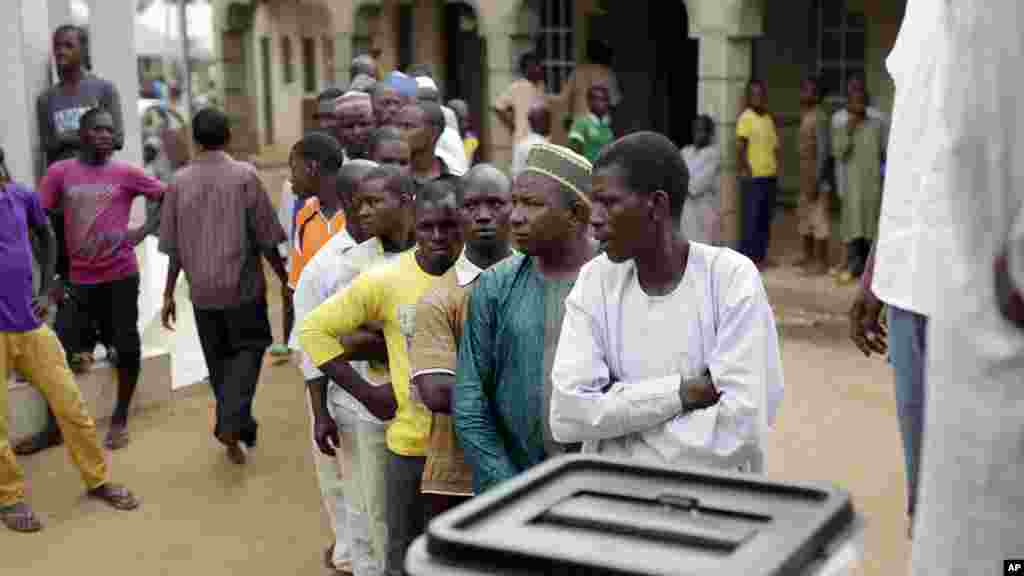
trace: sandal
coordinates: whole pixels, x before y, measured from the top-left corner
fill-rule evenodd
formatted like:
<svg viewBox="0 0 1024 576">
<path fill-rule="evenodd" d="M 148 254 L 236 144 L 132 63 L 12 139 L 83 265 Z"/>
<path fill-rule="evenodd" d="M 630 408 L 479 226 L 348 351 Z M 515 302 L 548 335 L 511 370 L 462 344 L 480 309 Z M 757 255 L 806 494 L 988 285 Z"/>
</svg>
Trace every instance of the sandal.
<svg viewBox="0 0 1024 576">
<path fill-rule="evenodd" d="M 123 425 L 119 426 L 111 425 L 103 445 L 108 449 L 112 451 L 120 449 L 126 446 L 130 443 L 130 436 L 127 429 L 127 426 Z"/>
<path fill-rule="evenodd" d="M 140 501 L 125 487 L 117 484 L 107 483 L 88 491 L 88 497 L 99 500 L 107 504 L 116 510 L 127 511 L 133 510 L 139 507 Z"/>
<path fill-rule="evenodd" d="M 12 531 L 22 533 L 28 533 L 39 532 L 43 527 L 41 522 L 28 505 L 24 501 L 10 506 L 0 508 L 0 520 L 6 527 Z"/>
</svg>

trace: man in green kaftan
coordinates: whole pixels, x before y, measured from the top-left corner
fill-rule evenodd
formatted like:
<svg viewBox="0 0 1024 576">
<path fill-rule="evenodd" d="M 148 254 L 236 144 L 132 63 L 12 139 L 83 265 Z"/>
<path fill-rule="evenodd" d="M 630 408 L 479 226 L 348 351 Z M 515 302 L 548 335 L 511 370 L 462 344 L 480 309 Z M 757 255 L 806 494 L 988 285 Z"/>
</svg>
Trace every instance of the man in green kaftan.
<svg viewBox="0 0 1024 576">
<path fill-rule="evenodd" d="M 471 295 L 460 347 L 453 403 L 454 426 L 474 475 L 474 491 L 478 494 L 566 449 L 553 441 L 548 423 L 551 368 L 564 314 L 564 300 L 574 284 L 580 268 L 597 254 L 599 248 L 589 233 L 590 211 L 591 165 L 585 158 L 564 147 L 543 143 L 531 148 L 525 169 L 516 179 L 513 191 L 513 208 L 508 221 L 519 252 L 481 274 Z"/>
</svg>

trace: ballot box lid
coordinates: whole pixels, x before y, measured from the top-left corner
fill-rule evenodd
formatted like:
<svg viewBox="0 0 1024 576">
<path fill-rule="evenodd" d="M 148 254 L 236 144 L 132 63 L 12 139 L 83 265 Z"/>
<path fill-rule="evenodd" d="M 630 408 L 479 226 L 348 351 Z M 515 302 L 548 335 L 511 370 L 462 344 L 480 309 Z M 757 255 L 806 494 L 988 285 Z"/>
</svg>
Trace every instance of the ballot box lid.
<svg viewBox="0 0 1024 576">
<path fill-rule="evenodd" d="M 855 517 L 849 494 L 833 485 L 770 481 L 761 476 L 698 468 L 665 468 L 594 456 L 573 455 L 553 459 L 435 518 L 428 526 L 424 544 L 427 557 L 450 568 L 465 566 L 469 573 L 524 574 L 667 575 L 671 574 L 769 576 L 798 574 L 823 554 L 827 545 L 848 527 Z"/>
</svg>

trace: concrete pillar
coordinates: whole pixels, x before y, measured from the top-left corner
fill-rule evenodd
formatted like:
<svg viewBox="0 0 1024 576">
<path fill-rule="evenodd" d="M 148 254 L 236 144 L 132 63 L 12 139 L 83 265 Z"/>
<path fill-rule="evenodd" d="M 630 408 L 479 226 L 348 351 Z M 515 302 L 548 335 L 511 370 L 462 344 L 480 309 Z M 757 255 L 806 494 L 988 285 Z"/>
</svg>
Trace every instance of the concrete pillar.
<svg viewBox="0 0 1024 576">
<path fill-rule="evenodd" d="M 722 163 L 721 198 L 722 220 L 722 239 L 726 244 L 735 245 L 740 235 L 740 199 L 736 174 L 736 122 L 742 110 L 745 88 L 751 77 L 753 39 L 763 34 L 764 0 L 689 0 L 687 4 L 691 25 L 691 36 L 699 40 L 698 103 L 699 111 L 713 115 L 718 125 L 717 141 L 720 147 Z"/>
<path fill-rule="evenodd" d="M 142 162 L 141 128 L 138 107 L 139 86 L 137 60 L 134 41 L 136 6 L 135 0 L 90 0 L 90 38 L 94 73 L 114 83 L 120 93 L 124 126 L 124 148 L 117 155 L 118 159 L 140 166 Z M 158 252 L 156 239 L 150 237 L 137 250 L 141 274 L 139 309 L 139 328 L 144 334 L 149 325 L 158 322 L 167 267 L 167 258 Z M 145 221 L 145 202 L 139 198 L 132 209 L 132 225 L 139 225 Z M 165 342 L 143 342 L 147 345 L 159 345 Z"/>
<path fill-rule="evenodd" d="M 709 34 L 700 35 L 700 60 L 698 76 L 698 109 L 716 119 L 718 132 L 716 136 L 720 147 L 722 163 L 721 200 L 723 241 L 731 245 L 738 240 L 740 229 L 740 199 L 736 174 L 737 161 L 735 132 L 737 119 L 742 110 L 746 85 L 750 79 L 751 69 L 752 40 L 743 38 L 732 38 L 724 34 Z"/>
<path fill-rule="evenodd" d="M 41 160 L 35 103 L 36 96 L 49 86 L 49 31 L 47 5 L 36 0 L 14 0 L 8 4 L 9 11 L 0 23 L 0 49 L 6 56 L 7 90 L 0 92 L 0 107 L 3 111 L 4 120 L 0 133 L 0 145 L 4 149 L 7 164 L 15 180 L 32 185 L 41 171 Z"/>
<path fill-rule="evenodd" d="M 445 47 L 442 43 L 444 23 L 442 17 L 442 10 L 443 4 L 433 0 L 414 0 L 412 17 L 413 25 L 412 37 L 413 43 L 413 65 L 428 63 L 432 65 L 435 75 L 435 79 L 439 87 L 443 87 L 445 83 Z"/>
<path fill-rule="evenodd" d="M 332 59 L 333 72 L 335 79 L 334 84 L 338 86 L 347 86 L 349 81 L 351 61 L 353 57 L 352 52 L 352 39 L 355 28 L 355 16 L 357 7 L 352 3 L 332 3 L 327 6 L 331 19 L 331 26 L 330 33 L 334 41 Z"/>
<path fill-rule="evenodd" d="M 381 53 L 378 61 L 380 73 L 385 74 L 396 69 L 399 65 L 398 56 L 398 36 L 399 0 L 382 0 L 380 13 L 373 47 L 380 49 Z M 347 68 L 351 61 L 351 42 L 348 46 L 350 57 L 343 63 L 346 67 L 346 79 L 348 75 Z"/>
<path fill-rule="evenodd" d="M 501 3 L 501 7 L 485 5 L 481 7 L 480 21 L 483 35 L 486 42 L 486 49 L 484 101 L 484 116 L 478 121 L 486 127 L 482 131 L 490 136 L 490 161 L 498 167 L 506 171 L 510 168 L 514 149 L 511 133 L 500 121 L 493 111 L 493 104 L 501 93 L 518 77 L 514 63 L 515 57 L 512 35 L 519 29 L 517 20 L 518 3 Z"/>
</svg>

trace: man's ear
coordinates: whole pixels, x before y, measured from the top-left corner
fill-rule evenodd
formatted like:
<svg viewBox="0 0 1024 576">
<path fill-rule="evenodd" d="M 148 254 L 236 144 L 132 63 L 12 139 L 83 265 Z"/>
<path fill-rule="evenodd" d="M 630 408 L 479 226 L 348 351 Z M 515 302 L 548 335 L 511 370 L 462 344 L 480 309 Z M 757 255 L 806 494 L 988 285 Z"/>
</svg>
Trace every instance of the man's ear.
<svg viewBox="0 0 1024 576">
<path fill-rule="evenodd" d="M 658 189 L 648 197 L 648 205 L 650 209 L 649 213 L 652 220 L 657 221 L 671 219 L 671 199 L 669 194 L 665 190 Z"/>
</svg>

